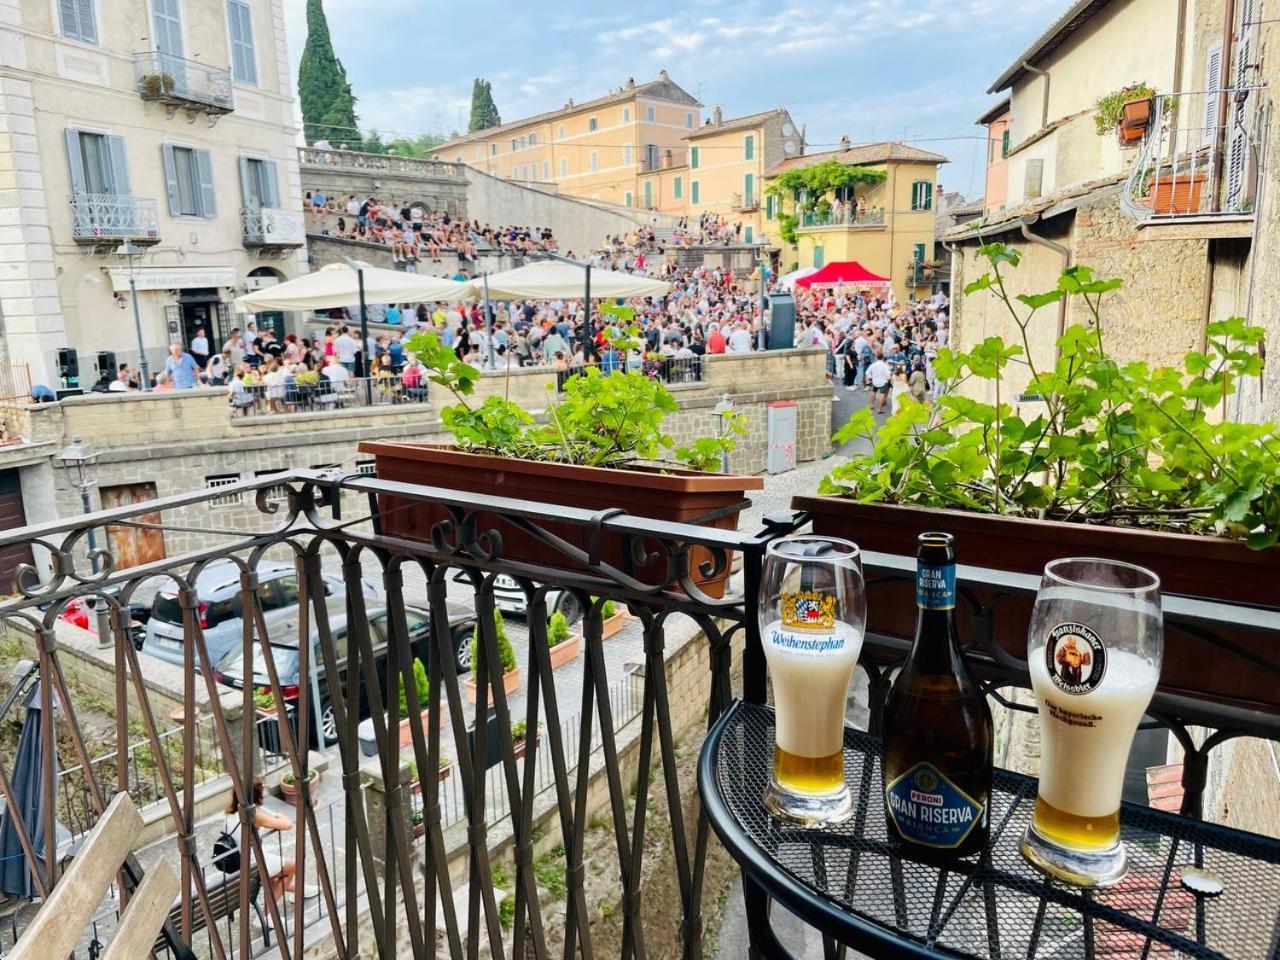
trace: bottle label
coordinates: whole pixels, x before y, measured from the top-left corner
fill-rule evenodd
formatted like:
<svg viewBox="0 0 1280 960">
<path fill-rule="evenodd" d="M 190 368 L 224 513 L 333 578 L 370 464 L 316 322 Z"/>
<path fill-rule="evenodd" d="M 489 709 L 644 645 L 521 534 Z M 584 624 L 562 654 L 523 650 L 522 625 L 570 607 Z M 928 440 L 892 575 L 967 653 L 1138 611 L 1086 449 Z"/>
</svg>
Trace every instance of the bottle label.
<svg viewBox="0 0 1280 960">
<path fill-rule="evenodd" d="M 920 563 L 917 570 L 916 584 L 917 588 L 917 603 L 920 608 L 932 610 L 954 609 L 956 596 L 955 581 L 955 564 L 936 565 Z"/>
<path fill-rule="evenodd" d="M 945 849 L 958 847 L 985 816 L 984 806 L 960 789 L 929 763 L 923 762 L 915 765 L 887 786 L 886 795 L 888 812 L 899 832 L 904 838 L 920 845 Z"/>
</svg>

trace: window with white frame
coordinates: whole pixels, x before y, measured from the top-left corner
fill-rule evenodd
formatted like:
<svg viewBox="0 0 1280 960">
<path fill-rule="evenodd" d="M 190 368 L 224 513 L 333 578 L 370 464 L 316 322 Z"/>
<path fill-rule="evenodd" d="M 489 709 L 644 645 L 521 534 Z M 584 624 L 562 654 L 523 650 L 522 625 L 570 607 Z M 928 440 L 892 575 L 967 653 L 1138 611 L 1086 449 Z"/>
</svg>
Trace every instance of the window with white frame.
<svg viewBox="0 0 1280 960">
<path fill-rule="evenodd" d="M 590 117 L 588 120 L 588 132 L 594 132 L 598 130 L 598 119 L 595 117 Z"/>
<path fill-rule="evenodd" d="M 232 486 L 239 482 L 240 478 L 239 474 L 211 475 L 205 478 L 206 488 L 212 490 Z M 240 491 L 222 494 L 213 498 L 210 502 L 214 505 L 238 505 L 242 503 L 243 497 Z"/>
<path fill-rule="evenodd" d="M 685 113 L 685 126 L 690 129 L 694 127 L 694 113 L 690 111 Z"/>
<path fill-rule="evenodd" d="M 96 0 L 58 0 L 60 30 L 63 37 L 73 40 L 96 45 L 98 41 L 94 4 Z"/>
<path fill-rule="evenodd" d="M 632 144 L 628 143 L 623 146 L 623 165 L 633 165 L 633 149 Z"/>
<path fill-rule="evenodd" d="M 566 125 L 562 123 L 558 125 L 558 130 L 557 135 L 559 139 L 564 139 L 566 135 Z"/>
<path fill-rule="evenodd" d="M 654 105 L 649 105 L 646 109 L 646 120 L 651 123 L 656 121 L 656 111 Z"/>
<path fill-rule="evenodd" d="M 631 123 L 631 110 L 629 106 L 622 108 L 622 123 Z"/>
<path fill-rule="evenodd" d="M 537 136 L 536 132 L 534 132 L 529 134 L 527 139 L 529 146 L 537 146 Z"/>
<path fill-rule="evenodd" d="M 210 151 L 168 144 L 162 144 L 162 157 L 170 215 L 210 218 L 215 217 L 217 212 Z"/>
<path fill-rule="evenodd" d="M 590 168 L 591 172 L 598 172 L 598 154 L 595 150 L 590 153 Z"/>
</svg>

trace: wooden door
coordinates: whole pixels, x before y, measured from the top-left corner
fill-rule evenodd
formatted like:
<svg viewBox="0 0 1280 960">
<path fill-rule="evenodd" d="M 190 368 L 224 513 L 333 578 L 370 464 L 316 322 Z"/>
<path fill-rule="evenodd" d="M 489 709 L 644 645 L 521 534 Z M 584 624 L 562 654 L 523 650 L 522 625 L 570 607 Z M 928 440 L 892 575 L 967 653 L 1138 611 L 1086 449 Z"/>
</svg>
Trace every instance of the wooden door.
<svg viewBox="0 0 1280 960">
<path fill-rule="evenodd" d="M 0 530 L 9 530 L 26 526 L 25 511 L 23 505 L 19 473 L 16 469 L 0 471 Z M 31 547 L 25 542 L 0 549 L 0 596 L 15 593 L 15 570 L 21 563 L 30 564 L 34 563 Z"/>
<path fill-rule="evenodd" d="M 125 568 L 139 565 L 162 559 L 166 556 L 162 530 L 130 526 L 108 525 L 106 529 L 109 547 L 115 557 L 115 568 Z M 101 501 L 103 509 L 115 508 L 156 499 L 157 492 L 155 483 L 144 483 L 101 487 Z M 161 515 L 159 511 L 140 515 L 133 519 L 137 522 L 158 525 L 161 521 Z"/>
</svg>

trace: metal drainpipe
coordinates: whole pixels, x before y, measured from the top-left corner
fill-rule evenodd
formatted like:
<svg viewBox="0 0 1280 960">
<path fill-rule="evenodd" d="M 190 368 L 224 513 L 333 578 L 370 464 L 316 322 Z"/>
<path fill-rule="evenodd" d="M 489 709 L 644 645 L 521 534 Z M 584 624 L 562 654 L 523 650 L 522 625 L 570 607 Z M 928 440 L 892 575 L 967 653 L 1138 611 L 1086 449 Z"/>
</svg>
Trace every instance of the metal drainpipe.
<svg viewBox="0 0 1280 960">
<path fill-rule="evenodd" d="M 1019 226 L 1022 237 L 1030 242 L 1047 248 L 1057 253 L 1062 257 L 1064 270 L 1072 266 L 1072 255 L 1070 249 L 1065 246 L 1031 232 L 1030 226 L 1035 220 L 1028 221 L 1024 219 Z M 1059 302 L 1057 336 L 1055 340 L 1055 366 L 1060 354 L 1060 348 L 1057 344 L 1065 332 L 1067 313 L 1067 302 L 1065 298 Z"/>
<path fill-rule="evenodd" d="M 1042 106 L 1042 115 L 1041 130 L 1048 126 L 1049 116 L 1050 74 L 1026 61 L 1023 61 L 1022 68 L 1042 78 L 1044 82 L 1044 88 Z"/>
</svg>

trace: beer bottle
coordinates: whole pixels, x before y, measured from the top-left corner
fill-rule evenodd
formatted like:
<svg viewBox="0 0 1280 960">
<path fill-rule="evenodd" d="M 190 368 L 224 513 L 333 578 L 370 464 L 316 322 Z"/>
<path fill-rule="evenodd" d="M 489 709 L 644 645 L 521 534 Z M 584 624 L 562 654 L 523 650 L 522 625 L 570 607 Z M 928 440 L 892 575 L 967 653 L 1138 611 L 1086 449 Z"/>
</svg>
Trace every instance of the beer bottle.
<svg viewBox="0 0 1280 960">
<path fill-rule="evenodd" d="M 916 586 L 918 618 L 913 646 L 887 697 L 882 718 L 884 741 L 883 767 L 888 834 L 910 847 L 912 854 L 931 861 L 963 856 L 979 851 L 987 843 L 993 760 L 993 724 L 987 701 L 963 657 L 955 625 L 955 556 L 953 536 L 945 533 L 925 533 L 919 536 Z"/>
</svg>

